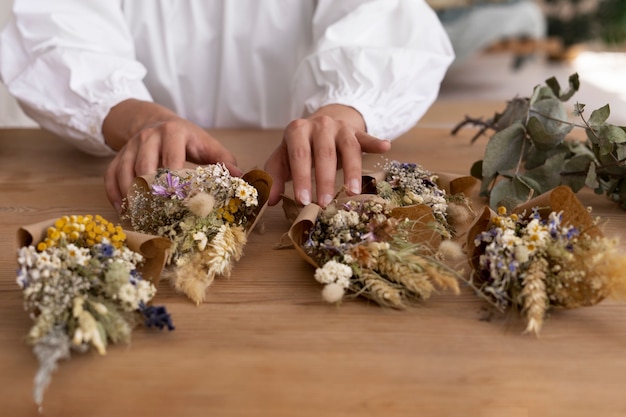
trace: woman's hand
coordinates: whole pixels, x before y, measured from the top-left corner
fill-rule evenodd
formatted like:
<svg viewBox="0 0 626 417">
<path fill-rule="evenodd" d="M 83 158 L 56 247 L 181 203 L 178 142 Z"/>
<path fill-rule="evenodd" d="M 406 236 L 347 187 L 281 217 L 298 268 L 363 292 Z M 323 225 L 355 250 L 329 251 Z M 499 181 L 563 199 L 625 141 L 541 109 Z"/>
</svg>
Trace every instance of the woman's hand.
<svg viewBox="0 0 626 417">
<path fill-rule="evenodd" d="M 137 176 L 156 173 L 157 168 L 182 169 L 186 161 L 201 164 L 224 162 L 232 175 L 240 175 L 241 171 L 237 168 L 234 156 L 217 140 L 200 127 L 189 121 L 179 117 L 168 109 L 154 103 L 130 99 L 122 102 L 112 108 L 103 124 L 103 132 L 107 145 L 119 152 L 109 165 L 105 174 L 105 188 L 109 201 L 120 212 L 122 199 L 126 194 L 133 179 Z"/>
<path fill-rule="evenodd" d="M 343 169 L 344 183 L 348 193 L 353 195 L 361 193 L 362 153 L 383 153 L 389 150 L 391 145 L 389 141 L 379 139 L 366 133 L 363 119 L 359 112 L 348 106 L 333 104 L 321 108 L 307 118 L 294 120 L 285 129 L 282 142 L 270 156 L 265 165 L 265 170 L 275 179 L 270 195 L 269 204 L 273 205 L 279 202 L 287 181 L 293 180 L 294 195 L 297 201 L 306 206 L 312 201 L 312 169 L 315 168 L 315 177 L 317 201 L 323 208 L 330 202 L 336 192 L 335 185 L 336 172 L 340 165 Z"/>
</svg>

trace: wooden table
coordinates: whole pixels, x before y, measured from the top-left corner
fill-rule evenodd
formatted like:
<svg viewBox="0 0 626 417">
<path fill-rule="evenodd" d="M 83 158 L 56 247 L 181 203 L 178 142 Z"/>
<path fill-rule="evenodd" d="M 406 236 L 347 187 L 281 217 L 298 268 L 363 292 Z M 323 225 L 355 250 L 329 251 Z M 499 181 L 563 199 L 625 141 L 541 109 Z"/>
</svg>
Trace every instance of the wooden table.
<svg viewBox="0 0 626 417">
<path fill-rule="evenodd" d="M 592 308 L 554 312 L 545 323 L 541 339 L 522 334 L 523 322 L 512 316 L 483 320 L 485 303 L 466 288 L 460 296 L 441 294 L 408 311 L 391 311 L 361 300 L 349 301 L 338 307 L 323 303 L 312 269 L 291 250 L 274 250 L 289 226 L 279 205 L 266 211 L 262 233 L 253 233 L 230 279 L 218 279 L 209 290 L 206 303 L 198 307 L 162 283 L 156 301 L 167 305 L 177 327 L 173 333 L 136 329 L 130 346 L 111 346 L 106 356 L 75 354 L 70 361 L 62 361 L 45 396 L 44 415 L 49 416 L 357 416 L 626 416 L 626 305 L 606 301 Z M 108 160 L 86 156 L 49 134 L 36 130 L 0 130 L 0 376 L 1 416 L 37 416 L 31 392 L 37 361 L 23 339 L 32 324 L 22 306 L 21 292 L 15 283 L 15 232 L 19 226 L 67 214 L 98 213 L 113 220 L 117 218 L 105 197 L 101 177 Z M 442 120 L 460 120 L 463 107 L 448 106 L 444 113 L 428 114 L 420 125 L 396 141 L 387 158 L 418 162 L 434 172 L 468 173 L 471 162 L 481 158 L 485 141 L 469 144 L 470 131 L 451 138 L 448 128 L 441 128 Z M 278 131 L 215 131 L 237 155 L 244 170 L 261 165 L 280 139 Z M 626 213 L 600 196 L 585 192 L 580 198 L 608 221 L 607 234 L 625 236 Z M 364 158 L 366 168 L 374 168 L 382 157 L 369 155 Z"/>
</svg>

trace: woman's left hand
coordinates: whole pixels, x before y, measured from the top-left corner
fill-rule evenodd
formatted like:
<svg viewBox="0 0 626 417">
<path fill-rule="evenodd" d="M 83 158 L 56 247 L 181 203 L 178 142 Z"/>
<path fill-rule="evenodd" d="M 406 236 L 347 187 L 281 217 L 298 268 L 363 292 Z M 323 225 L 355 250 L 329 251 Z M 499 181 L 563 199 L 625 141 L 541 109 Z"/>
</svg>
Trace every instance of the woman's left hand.
<svg viewBox="0 0 626 417">
<path fill-rule="evenodd" d="M 320 206 L 324 207 L 331 202 L 336 191 L 335 180 L 338 167 L 342 166 L 345 187 L 348 193 L 353 195 L 361 193 L 362 159 L 362 152 L 383 154 L 391 148 L 389 140 L 382 140 L 368 134 L 365 130 L 365 124 L 361 114 L 352 107 L 336 104 L 332 104 L 321 108 L 307 118 L 293 120 L 285 129 L 282 142 L 270 156 L 265 165 L 265 170 L 272 176 L 274 181 L 270 195 L 269 204 L 273 205 L 279 202 L 287 181 L 293 180 L 294 196 L 299 203 L 306 205 L 312 201 L 312 171 L 315 167 L 315 178 L 317 201 Z"/>
</svg>

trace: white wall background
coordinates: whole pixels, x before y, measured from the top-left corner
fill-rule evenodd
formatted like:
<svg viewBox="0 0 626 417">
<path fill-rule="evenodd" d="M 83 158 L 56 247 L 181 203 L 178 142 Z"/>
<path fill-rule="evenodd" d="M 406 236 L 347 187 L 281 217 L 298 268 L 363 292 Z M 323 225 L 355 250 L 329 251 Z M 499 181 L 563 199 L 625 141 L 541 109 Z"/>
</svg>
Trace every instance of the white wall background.
<svg viewBox="0 0 626 417">
<path fill-rule="evenodd" d="M 0 128 L 5 127 L 35 127 L 38 125 L 25 115 L 21 110 L 15 100 L 8 93 L 4 85 L 0 83 Z M 10 16 L 13 2 L 12 0 L 0 0 L 0 27 L 4 27 Z"/>
</svg>

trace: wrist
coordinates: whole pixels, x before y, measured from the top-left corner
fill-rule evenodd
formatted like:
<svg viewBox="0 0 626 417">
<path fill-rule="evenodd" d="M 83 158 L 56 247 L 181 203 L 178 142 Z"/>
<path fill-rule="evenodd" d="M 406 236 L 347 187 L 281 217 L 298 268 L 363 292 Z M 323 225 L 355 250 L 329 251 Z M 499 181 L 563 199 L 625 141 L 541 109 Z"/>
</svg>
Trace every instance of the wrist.
<svg viewBox="0 0 626 417">
<path fill-rule="evenodd" d="M 150 126 L 176 117 L 175 113 L 163 106 L 152 102 L 133 99 L 127 99 L 115 105 L 109 112 L 103 121 L 102 130 L 106 145 L 116 151 L 120 150 L 130 138 L 134 136 L 143 129 Z"/>
<path fill-rule="evenodd" d="M 319 116 L 327 116 L 339 121 L 341 121 L 358 130 L 366 131 L 366 123 L 361 113 L 353 107 L 341 104 L 328 104 L 315 111 L 310 117 L 311 118 Z"/>
</svg>

